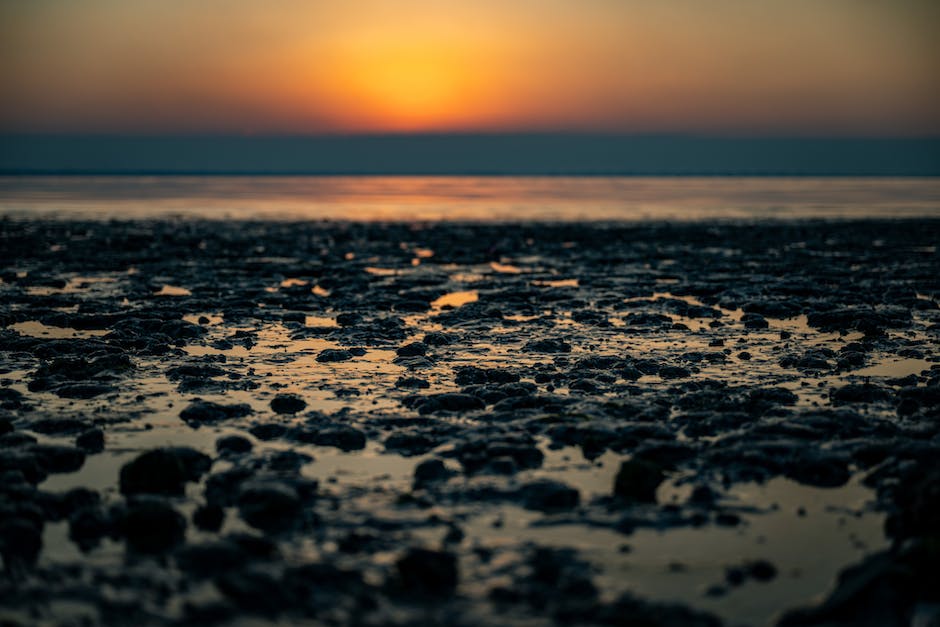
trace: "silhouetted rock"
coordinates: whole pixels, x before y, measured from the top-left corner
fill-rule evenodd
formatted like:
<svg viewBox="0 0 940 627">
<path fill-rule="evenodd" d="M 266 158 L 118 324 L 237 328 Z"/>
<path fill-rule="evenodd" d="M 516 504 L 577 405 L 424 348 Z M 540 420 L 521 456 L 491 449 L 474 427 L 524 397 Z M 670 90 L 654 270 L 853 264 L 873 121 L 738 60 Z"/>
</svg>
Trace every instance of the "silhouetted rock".
<svg viewBox="0 0 940 627">
<path fill-rule="evenodd" d="M 619 497 L 629 502 L 650 503 L 656 503 L 656 490 L 665 477 L 661 467 L 657 464 L 643 460 L 630 460 L 622 462 L 615 479 L 613 492 L 615 496 Z"/>
<path fill-rule="evenodd" d="M 307 405 L 303 398 L 296 394 L 278 394 L 270 403 L 272 410 L 279 414 L 294 414 L 303 410 Z"/>
<path fill-rule="evenodd" d="M 398 573 L 401 586 L 407 592 L 420 595 L 443 596 L 452 594 L 455 590 L 458 583 L 457 557 L 452 553 L 419 548 L 410 548 L 396 563 Z"/>
</svg>

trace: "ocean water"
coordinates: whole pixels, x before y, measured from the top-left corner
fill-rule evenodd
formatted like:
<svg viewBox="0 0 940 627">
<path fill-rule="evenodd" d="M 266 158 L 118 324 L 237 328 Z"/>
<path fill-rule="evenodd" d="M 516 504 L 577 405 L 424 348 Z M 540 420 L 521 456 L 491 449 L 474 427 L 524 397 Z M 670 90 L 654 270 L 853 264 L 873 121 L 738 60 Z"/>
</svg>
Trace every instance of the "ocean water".
<svg viewBox="0 0 940 627">
<path fill-rule="evenodd" d="M 408 221 L 513 221 L 786 220 L 812 218 L 843 219 L 879 217 L 940 217 L 940 178 L 583 177 L 443 177 L 397 176 L 392 177 L 170 176 L 53 177 L 31 176 L 23 177 L 0 177 L 0 215 L 18 218 L 43 217 L 113 219 L 180 217 L 226 219 Z"/>
</svg>

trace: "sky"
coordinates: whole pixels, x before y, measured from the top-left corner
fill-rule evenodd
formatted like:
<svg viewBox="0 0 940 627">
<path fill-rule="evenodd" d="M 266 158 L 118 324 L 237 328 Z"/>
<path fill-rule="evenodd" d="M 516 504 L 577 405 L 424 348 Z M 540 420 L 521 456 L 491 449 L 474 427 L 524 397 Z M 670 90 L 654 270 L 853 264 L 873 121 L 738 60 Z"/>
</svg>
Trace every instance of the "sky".
<svg viewBox="0 0 940 627">
<path fill-rule="evenodd" d="M 940 137 L 940 4 L 935 0 L 478 0 L 313 1 L 171 0 L 0 0 L 0 133 L 195 134 L 266 135 L 525 132 L 662 133 L 762 136 Z"/>
</svg>

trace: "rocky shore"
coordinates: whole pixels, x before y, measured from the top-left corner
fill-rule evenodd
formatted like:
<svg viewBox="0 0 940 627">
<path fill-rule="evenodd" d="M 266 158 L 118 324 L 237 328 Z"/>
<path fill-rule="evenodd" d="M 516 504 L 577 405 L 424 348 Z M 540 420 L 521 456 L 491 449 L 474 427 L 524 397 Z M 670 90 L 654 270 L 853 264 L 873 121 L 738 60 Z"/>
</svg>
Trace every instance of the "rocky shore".
<svg viewBox="0 0 940 627">
<path fill-rule="evenodd" d="M 940 220 L 674 224 L 405 224 L 172 221 L 3 220 L 0 233 L 0 623 L 14 625 L 200 625 L 240 623 L 395 625 L 933 625 L 940 617 Z"/>
</svg>

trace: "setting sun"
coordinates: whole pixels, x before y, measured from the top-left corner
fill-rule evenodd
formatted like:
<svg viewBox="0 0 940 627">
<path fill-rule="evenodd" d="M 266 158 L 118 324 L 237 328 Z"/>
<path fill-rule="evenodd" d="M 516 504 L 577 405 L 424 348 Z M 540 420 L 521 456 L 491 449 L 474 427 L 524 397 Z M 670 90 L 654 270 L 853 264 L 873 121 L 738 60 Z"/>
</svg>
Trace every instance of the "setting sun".
<svg viewBox="0 0 940 627">
<path fill-rule="evenodd" d="M 369 121 L 387 129 L 396 131 L 420 129 L 445 125 L 459 115 L 461 107 L 474 97 L 472 73 L 459 60 L 448 56 L 431 55 L 417 46 L 352 60 L 344 71 L 349 100 L 355 109 L 361 109 L 360 115 L 369 117 Z"/>
</svg>

